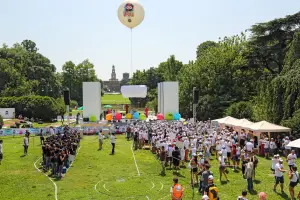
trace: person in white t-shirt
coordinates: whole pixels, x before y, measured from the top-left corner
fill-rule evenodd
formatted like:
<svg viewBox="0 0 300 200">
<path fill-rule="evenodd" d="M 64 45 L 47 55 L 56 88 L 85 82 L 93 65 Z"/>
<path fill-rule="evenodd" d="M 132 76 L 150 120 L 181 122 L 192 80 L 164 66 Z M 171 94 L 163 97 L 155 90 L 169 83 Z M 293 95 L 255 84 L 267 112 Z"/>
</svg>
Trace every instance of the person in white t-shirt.
<svg viewBox="0 0 300 200">
<path fill-rule="evenodd" d="M 270 141 L 269 143 L 268 138 L 265 138 L 264 143 L 263 141 L 264 145 L 264 148 L 265 158 L 268 158 L 269 156 L 269 151 Z"/>
<path fill-rule="evenodd" d="M 276 188 L 279 183 L 280 183 L 281 191 L 283 194 L 284 182 L 284 178 L 283 173 L 287 171 L 288 170 L 284 170 L 283 165 L 283 160 L 280 158 L 278 162 L 275 166 L 275 182 L 274 189 L 273 189 L 276 193 Z"/>
<path fill-rule="evenodd" d="M 27 134 L 24 138 L 23 142 L 24 150 L 24 155 L 28 155 L 28 151 L 29 141 L 29 137 L 28 139 Z"/>
<path fill-rule="evenodd" d="M 291 149 L 292 148 L 287 146 L 290 142 L 290 141 L 288 136 L 286 136 L 284 140 L 283 144 L 285 151 L 285 156 L 286 156 L 290 153 Z"/>
<path fill-rule="evenodd" d="M 290 169 L 291 170 L 294 165 L 295 167 L 295 162 L 297 158 L 297 155 L 296 155 L 294 150 L 290 151 L 292 152 L 287 156 L 288 165 Z"/>
<path fill-rule="evenodd" d="M 272 139 L 271 137 L 270 146 L 270 155 L 273 156 L 275 152 L 277 147 L 275 142 L 273 137 Z"/>
<path fill-rule="evenodd" d="M 253 140 L 252 140 L 248 142 L 247 142 L 245 146 L 246 148 L 247 153 L 248 152 L 252 152 L 254 147 L 253 142 Z"/>
</svg>

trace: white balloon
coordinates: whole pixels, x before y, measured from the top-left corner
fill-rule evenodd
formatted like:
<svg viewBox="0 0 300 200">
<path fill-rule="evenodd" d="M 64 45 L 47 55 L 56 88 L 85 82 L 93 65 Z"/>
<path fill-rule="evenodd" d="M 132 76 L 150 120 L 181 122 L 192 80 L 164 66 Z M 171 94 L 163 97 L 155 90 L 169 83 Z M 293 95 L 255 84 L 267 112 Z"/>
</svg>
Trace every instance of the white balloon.
<svg viewBox="0 0 300 200">
<path fill-rule="evenodd" d="M 134 28 L 140 24 L 144 19 L 145 13 L 143 6 L 140 4 L 138 0 L 125 0 L 120 6 L 118 10 L 118 17 L 121 23 L 128 27 L 129 28 Z"/>
</svg>

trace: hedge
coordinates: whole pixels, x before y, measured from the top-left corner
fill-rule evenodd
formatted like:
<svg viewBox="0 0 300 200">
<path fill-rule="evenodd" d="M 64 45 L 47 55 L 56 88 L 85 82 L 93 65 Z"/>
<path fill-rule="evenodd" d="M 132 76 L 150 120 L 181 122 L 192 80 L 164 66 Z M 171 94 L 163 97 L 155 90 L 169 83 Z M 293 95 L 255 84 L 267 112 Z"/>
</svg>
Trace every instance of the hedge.
<svg viewBox="0 0 300 200">
<path fill-rule="evenodd" d="M 1 97 L 0 100 L 0 108 L 15 108 L 16 112 L 16 116 L 20 115 L 20 114 L 25 117 L 31 118 L 35 118 L 47 121 L 51 121 L 54 118 L 65 113 L 65 108 L 63 103 L 61 99 L 56 99 L 46 96 L 38 96 L 30 95 L 32 96 L 12 97 Z"/>
</svg>

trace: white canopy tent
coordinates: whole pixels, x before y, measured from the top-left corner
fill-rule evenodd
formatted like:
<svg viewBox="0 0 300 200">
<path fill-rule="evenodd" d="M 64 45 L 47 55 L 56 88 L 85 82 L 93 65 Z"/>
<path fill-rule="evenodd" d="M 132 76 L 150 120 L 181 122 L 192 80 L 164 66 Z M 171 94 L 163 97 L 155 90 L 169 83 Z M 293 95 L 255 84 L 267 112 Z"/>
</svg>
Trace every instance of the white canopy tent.
<svg viewBox="0 0 300 200">
<path fill-rule="evenodd" d="M 285 127 L 270 123 L 266 121 L 262 121 L 258 122 L 244 128 L 247 128 L 253 131 L 258 132 L 289 132 L 292 130 L 289 128 Z"/>
<path fill-rule="evenodd" d="M 286 146 L 291 147 L 300 148 L 300 139 L 298 139 L 296 140 L 292 141 Z"/>
<path fill-rule="evenodd" d="M 212 120 L 212 125 L 216 125 L 216 124 L 222 127 L 222 126 L 229 125 L 230 125 L 237 122 L 239 120 L 230 116 L 228 116 L 223 118 Z"/>
</svg>

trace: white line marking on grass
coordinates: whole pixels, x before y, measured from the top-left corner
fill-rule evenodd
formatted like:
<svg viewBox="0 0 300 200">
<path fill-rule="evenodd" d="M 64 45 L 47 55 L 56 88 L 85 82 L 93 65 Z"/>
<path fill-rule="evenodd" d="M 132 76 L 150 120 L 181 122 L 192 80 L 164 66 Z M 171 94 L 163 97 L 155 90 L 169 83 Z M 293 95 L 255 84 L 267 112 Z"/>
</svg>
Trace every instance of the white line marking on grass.
<svg viewBox="0 0 300 200">
<path fill-rule="evenodd" d="M 145 197 L 149 200 L 151 199 L 147 196 Z"/>
<path fill-rule="evenodd" d="M 95 184 L 94 188 L 96 192 L 97 190 L 98 194 L 99 192 L 97 189 L 97 185 L 104 180 L 100 180 L 97 184 Z"/>
<path fill-rule="evenodd" d="M 133 156 L 135 164 L 138 174 L 138 176 L 140 176 L 140 172 L 138 167 L 137 164 L 136 160 L 132 146 L 131 145 L 131 149 Z"/>
<path fill-rule="evenodd" d="M 108 189 L 107 190 L 105 184 L 103 184 L 103 188 L 108 192 L 110 192 Z"/>
<path fill-rule="evenodd" d="M 78 149 L 74 158 L 74 160 L 70 165 L 68 169 L 67 167 L 67 172 L 70 168 L 71 169 L 72 164 L 75 162 L 76 157 L 78 154 L 81 148 L 81 145 Z"/>
<path fill-rule="evenodd" d="M 36 163 L 43 157 L 38 158 L 34 163 L 34 166 L 39 172 L 43 174 L 53 183 L 55 190 L 55 200 L 58 200 L 57 191 L 57 186 L 55 182 L 50 178 L 49 179 L 48 175 L 41 171 L 36 165 Z"/>
<path fill-rule="evenodd" d="M 151 180 L 152 184 L 152 188 L 149 190 L 152 190 L 155 186 L 155 185 Z"/>
<path fill-rule="evenodd" d="M 158 191 L 162 191 L 163 187 L 164 187 L 163 183 L 160 182 L 161 186 L 160 190 Z"/>
</svg>

